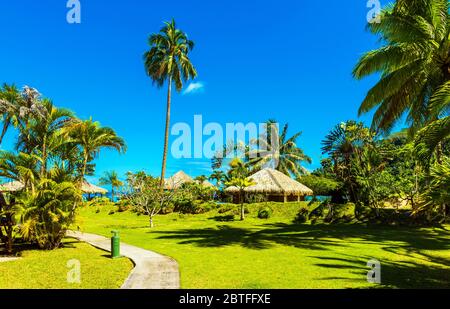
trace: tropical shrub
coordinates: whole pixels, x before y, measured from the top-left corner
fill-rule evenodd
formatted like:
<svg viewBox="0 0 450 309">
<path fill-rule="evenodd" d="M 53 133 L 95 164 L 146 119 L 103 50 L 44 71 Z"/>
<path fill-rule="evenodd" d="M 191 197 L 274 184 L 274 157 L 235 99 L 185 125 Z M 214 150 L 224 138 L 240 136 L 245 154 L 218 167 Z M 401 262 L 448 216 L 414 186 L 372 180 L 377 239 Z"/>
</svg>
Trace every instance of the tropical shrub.
<svg viewBox="0 0 450 309">
<path fill-rule="evenodd" d="M 117 211 L 120 212 L 125 212 L 131 209 L 131 206 L 128 200 L 125 199 L 121 200 L 120 200 L 114 204 L 117 206 Z"/>
<path fill-rule="evenodd" d="M 333 179 L 314 175 L 310 175 L 300 176 L 297 180 L 308 187 L 313 190 L 314 194 L 317 196 L 331 196 L 342 187 L 342 184 L 337 181 Z"/>
<path fill-rule="evenodd" d="M 108 198 L 104 197 L 96 197 L 91 200 L 86 202 L 85 201 L 85 206 L 90 207 L 104 207 L 111 206 L 114 204 Z"/>
<path fill-rule="evenodd" d="M 235 209 L 235 205 L 230 203 L 224 203 L 226 204 L 222 204 L 219 206 L 218 213 L 222 214 L 225 213 L 229 212 L 234 209 Z"/>
<path fill-rule="evenodd" d="M 28 192 L 21 193 L 17 198 L 16 209 L 20 222 L 19 231 L 21 236 L 26 240 L 37 244 L 40 248 L 47 249 L 54 249 L 60 246 L 62 240 L 65 236 L 66 232 L 70 225 L 74 222 L 77 205 L 81 202 L 81 195 L 78 189 L 73 183 L 65 182 L 59 184 L 49 179 L 42 179 L 38 185 L 34 193 Z"/>
</svg>

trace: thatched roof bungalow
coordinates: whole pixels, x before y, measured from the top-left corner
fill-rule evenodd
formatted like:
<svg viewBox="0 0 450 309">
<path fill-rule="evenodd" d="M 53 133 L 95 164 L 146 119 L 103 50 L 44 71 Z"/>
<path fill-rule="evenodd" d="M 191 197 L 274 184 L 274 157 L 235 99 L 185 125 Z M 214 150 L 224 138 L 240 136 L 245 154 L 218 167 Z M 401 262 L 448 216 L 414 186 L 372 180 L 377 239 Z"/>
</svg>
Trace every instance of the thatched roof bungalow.
<svg viewBox="0 0 450 309">
<path fill-rule="evenodd" d="M 309 188 L 279 171 L 268 168 L 260 171 L 249 177 L 254 181 L 255 185 L 245 188 L 245 193 L 250 194 L 265 194 L 268 201 L 278 201 L 283 202 L 304 200 L 305 196 L 313 195 L 313 191 Z M 235 195 L 239 193 L 239 189 L 235 187 L 229 187 L 224 191 Z"/>
<path fill-rule="evenodd" d="M 165 180 L 165 189 L 167 190 L 171 190 L 180 188 L 183 184 L 195 182 L 193 178 L 188 175 L 183 171 L 179 171 L 171 177 Z"/>
</svg>

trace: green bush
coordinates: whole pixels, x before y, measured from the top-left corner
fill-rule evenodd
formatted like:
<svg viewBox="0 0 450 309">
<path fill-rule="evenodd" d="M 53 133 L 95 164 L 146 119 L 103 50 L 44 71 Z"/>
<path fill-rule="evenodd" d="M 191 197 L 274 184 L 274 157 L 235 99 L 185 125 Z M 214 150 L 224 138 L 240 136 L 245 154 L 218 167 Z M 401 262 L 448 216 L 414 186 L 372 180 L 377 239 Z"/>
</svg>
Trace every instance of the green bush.
<svg viewBox="0 0 450 309">
<path fill-rule="evenodd" d="M 105 197 L 96 197 L 91 200 L 86 202 L 85 205 L 89 207 L 102 207 L 115 205 L 107 198 Z"/>
<path fill-rule="evenodd" d="M 120 212 L 124 212 L 128 211 L 131 207 L 130 202 L 124 199 L 123 199 L 115 203 L 116 207 L 117 205 L 117 211 Z"/>
<path fill-rule="evenodd" d="M 265 208 L 261 208 L 258 212 L 258 218 L 261 219 L 268 219 L 272 216 L 273 212 L 271 208 L 267 207 L 263 207 Z"/>
<path fill-rule="evenodd" d="M 236 205 L 227 203 L 228 204 L 222 204 L 219 206 L 218 213 L 221 214 L 229 212 L 234 209 L 235 209 Z"/>
<path fill-rule="evenodd" d="M 160 214 L 162 215 L 166 215 L 174 212 L 175 206 L 173 203 L 168 203 L 168 205 L 167 205 L 160 210 Z"/>
</svg>

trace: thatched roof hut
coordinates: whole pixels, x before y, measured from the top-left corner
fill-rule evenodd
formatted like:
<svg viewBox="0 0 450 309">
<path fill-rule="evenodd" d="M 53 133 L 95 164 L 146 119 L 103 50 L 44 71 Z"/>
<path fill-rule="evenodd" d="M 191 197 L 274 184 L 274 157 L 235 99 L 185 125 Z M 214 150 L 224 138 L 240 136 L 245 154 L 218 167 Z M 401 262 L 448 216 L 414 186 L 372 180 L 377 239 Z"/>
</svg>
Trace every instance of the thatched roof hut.
<svg viewBox="0 0 450 309">
<path fill-rule="evenodd" d="M 217 188 L 214 185 L 207 180 L 205 180 L 200 184 L 204 187 L 209 188 Z M 200 183 L 198 180 L 197 183 Z"/>
<path fill-rule="evenodd" d="M 109 191 L 105 189 L 92 184 L 86 181 L 82 184 L 82 192 L 88 194 L 105 194 Z M 21 191 L 24 187 L 24 186 L 21 182 L 17 181 L 13 181 L 11 182 L 5 183 L 1 185 L 0 186 L 0 192 L 14 192 Z"/>
<path fill-rule="evenodd" d="M 24 187 L 24 186 L 21 182 L 17 181 L 11 181 L 13 182 L 8 182 L 1 185 L 0 186 L 0 192 L 14 192 L 21 191 Z"/>
<path fill-rule="evenodd" d="M 313 195 L 313 191 L 309 188 L 279 171 L 268 168 L 260 171 L 249 177 L 254 181 L 255 185 L 245 188 L 245 193 L 264 194 L 271 200 L 281 200 L 285 202 L 295 199 L 299 201 L 305 196 Z M 238 193 L 239 189 L 235 187 L 228 187 L 225 191 L 229 193 Z"/>
<path fill-rule="evenodd" d="M 193 178 L 188 175 L 183 171 L 179 171 L 171 177 L 165 180 L 165 189 L 169 190 L 176 189 L 180 188 L 183 184 L 195 182 Z"/>
<path fill-rule="evenodd" d="M 90 183 L 85 180 L 82 185 L 82 192 L 86 194 L 101 194 L 103 195 L 107 193 L 109 191 L 105 189 L 98 186 L 94 185 Z"/>
</svg>

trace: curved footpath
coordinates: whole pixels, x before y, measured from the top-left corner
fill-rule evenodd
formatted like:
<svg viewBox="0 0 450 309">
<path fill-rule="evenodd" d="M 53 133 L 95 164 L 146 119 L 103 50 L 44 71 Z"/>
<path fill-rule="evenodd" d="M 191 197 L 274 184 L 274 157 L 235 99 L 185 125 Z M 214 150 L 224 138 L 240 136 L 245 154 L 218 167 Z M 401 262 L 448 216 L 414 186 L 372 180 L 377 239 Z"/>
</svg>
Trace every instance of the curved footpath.
<svg viewBox="0 0 450 309">
<path fill-rule="evenodd" d="M 121 243 L 120 251 L 122 255 L 132 260 L 135 266 L 121 288 L 124 289 L 180 289 L 180 278 L 178 265 L 176 261 L 171 258 L 137 247 Z M 111 251 L 111 239 L 98 235 L 72 231 L 68 231 L 66 236 L 75 238 L 79 240 L 90 244 L 93 246 L 106 251 Z"/>
</svg>

